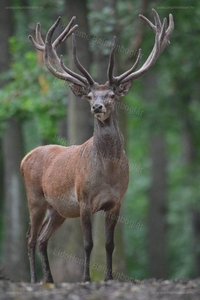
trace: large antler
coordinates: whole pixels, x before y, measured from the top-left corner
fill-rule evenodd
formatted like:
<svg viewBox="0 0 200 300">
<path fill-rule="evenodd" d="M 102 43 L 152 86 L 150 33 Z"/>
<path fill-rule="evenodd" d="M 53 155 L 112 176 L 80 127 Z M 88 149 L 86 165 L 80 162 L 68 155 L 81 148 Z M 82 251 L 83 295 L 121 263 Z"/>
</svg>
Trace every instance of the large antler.
<svg viewBox="0 0 200 300">
<path fill-rule="evenodd" d="M 170 13 L 169 18 L 169 25 L 167 29 L 167 20 L 165 17 L 162 24 L 160 18 L 158 14 L 155 9 L 152 9 L 154 17 L 155 25 L 143 15 L 139 15 L 148 25 L 155 33 L 155 42 L 152 51 L 147 59 L 143 65 L 139 70 L 135 71 L 138 65 L 141 58 L 142 53 L 140 48 L 138 54 L 138 55 L 134 64 L 130 69 L 119 76 L 115 77 L 113 74 L 114 64 L 114 55 L 116 47 L 116 37 L 114 37 L 111 49 L 108 68 L 107 74 L 110 85 L 118 85 L 138 78 L 148 71 L 155 63 L 157 59 L 166 47 L 170 43 L 169 39 L 172 33 L 174 28 L 174 24 L 173 17 Z"/>
<path fill-rule="evenodd" d="M 86 87 L 94 85 L 94 81 L 90 75 L 80 63 L 77 57 L 76 50 L 76 46 L 75 37 L 73 33 L 78 26 L 79 25 L 73 25 L 75 18 L 74 16 L 66 27 L 52 44 L 52 37 L 54 32 L 56 28 L 60 23 L 61 17 L 58 18 L 48 31 L 44 42 L 41 35 L 41 26 L 38 22 L 36 28 L 36 33 L 35 40 L 30 34 L 29 38 L 35 48 L 43 52 L 44 62 L 49 71 L 55 76 L 63 80 Z M 66 40 L 72 34 L 73 52 L 73 58 L 76 65 L 79 70 L 84 76 L 84 77 L 74 72 L 66 67 L 62 59 L 62 56 L 59 58 L 56 52 L 57 46 Z"/>
</svg>

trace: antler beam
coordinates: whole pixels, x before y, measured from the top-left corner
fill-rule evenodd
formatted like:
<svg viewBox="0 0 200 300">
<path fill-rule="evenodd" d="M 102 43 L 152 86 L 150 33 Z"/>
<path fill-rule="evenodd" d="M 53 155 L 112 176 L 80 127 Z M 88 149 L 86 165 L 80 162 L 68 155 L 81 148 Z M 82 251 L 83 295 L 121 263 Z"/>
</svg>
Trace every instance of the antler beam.
<svg viewBox="0 0 200 300">
<path fill-rule="evenodd" d="M 155 25 L 143 15 L 139 15 L 155 33 L 155 41 L 154 46 L 149 56 L 143 65 L 139 70 L 135 71 L 138 65 L 141 58 L 141 49 L 139 49 L 138 55 L 134 64 L 130 69 L 119 76 L 115 77 L 113 74 L 114 64 L 114 57 L 116 46 L 116 38 L 114 37 L 111 49 L 109 61 L 108 72 L 107 72 L 110 85 L 116 84 L 118 85 L 138 78 L 147 72 L 155 63 L 157 59 L 166 47 L 170 43 L 169 39 L 174 29 L 174 22 L 173 17 L 170 13 L 169 18 L 169 25 L 167 29 L 167 20 L 165 17 L 162 24 L 158 14 L 155 9 L 152 9 L 154 17 Z"/>
<path fill-rule="evenodd" d="M 73 33 L 79 25 L 73 25 L 76 18 L 74 16 L 66 27 L 52 44 L 52 37 L 55 30 L 61 21 L 61 17 L 58 18 L 48 31 L 44 42 L 41 35 L 41 27 L 40 23 L 37 24 L 36 29 L 35 40 L 30 34 L 29 38 L 34 47 L 39 50 L 43 52 L 44 62 L 49 71 L 55 76 L 60 79 L 71 82 L 71 83 L 80 85 L 86 87 L 93 85 L 94 81 L 88 72 L 84 68 L 80 63 L 77 57 L 76 48 L 75 37 Z M 59 58 L 55 49 L 71 35 L 73 36 L 72 40 L 73 50 L 73 58 L 75 63 L 77 67 L 84 76 L 76 73 L 69 69 L 65 66 L 63 61 L 62 56 Z"/>
</svg>

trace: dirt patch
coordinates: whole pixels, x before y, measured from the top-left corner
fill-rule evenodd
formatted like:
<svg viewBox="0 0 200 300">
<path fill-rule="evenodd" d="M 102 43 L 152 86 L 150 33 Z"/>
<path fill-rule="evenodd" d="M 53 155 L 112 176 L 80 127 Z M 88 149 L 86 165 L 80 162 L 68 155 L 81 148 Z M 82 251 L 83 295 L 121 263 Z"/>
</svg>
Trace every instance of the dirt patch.
<svg viewBox="0 0 200 300">
<path fill-rule="evenodd" d="M 181 299 L 188 300 L 200 300 L 200 279 L 191 280 L 185 279 L 172 281 L 168 280 L 157 280 L 151 279 L 149 280 L 145 280 L 138 283 L 124 282 L 115 281 L 83 283 L 70 283 L 48 284 L 32 284 L 23 282 L 19 283 L 14 283 L 9 281 L 3 280 L 0 281 L 0 300 L 7 300 L 13 299 L 22 300 L 35 300 L 39 299 L 46 300 L 52 299 L 61 300 L 67 299 L 72 300 L 97 300 L 101 299 L 118 300 L 177 300 Z"/>
</svg>

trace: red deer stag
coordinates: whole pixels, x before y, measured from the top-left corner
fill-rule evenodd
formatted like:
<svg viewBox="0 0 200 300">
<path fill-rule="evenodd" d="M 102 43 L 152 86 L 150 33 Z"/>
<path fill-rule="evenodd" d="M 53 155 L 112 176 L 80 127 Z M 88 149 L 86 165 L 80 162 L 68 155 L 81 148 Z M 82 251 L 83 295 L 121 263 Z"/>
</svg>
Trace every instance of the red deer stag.
<svg viewBox="0 0 200 300">
<path fill-rule="evenodd" d="M 144 16 L 139 15 L 155 33 L 155 41 L 153 49 L 141 68 L 136 70 L 141 57 L 140 49 L 134 65 L 120 76 L 115 77 L 113 73 L 114 65 L 114 55 L 116 47 L 116 37 L 114 37 L 111 48 L 107 73 L 108 81 L 103 85 L 96 83 L 92 77 L 82 65 L 77 58 L 75 37 L 73 32 L 78 25 L 73 26 L 74 18 L 53 43 L 52 36 L 60 21 L 60 16 L 49 30 L 44 41 L 41 36 L 40 23 L 36 27 L 36 38 L 29 36 L 30 40 L 35 48 L 43 52 L 45 65 L 54 76 L 71 83 L 70 88 L 77 97 L 87 99 L 91 108 L 91 112 L 94 117 L 94 135 L 82 145 L 65 147 L 57 145 L 49 145 L 38 147 L 26 155 L 21 164 L 21 169 L 25 184 L 30 214 L 30 223 L 27 236 L 31 276 L 31 282 L 36 282 L 35 257 L 36 244 L 41 257 L 45 282 L 53 282 L 47 254 L 47 244 L 50 237 L 62 224 L 66 218 L 80 218 L 83 236 L 83 243 L 85 251 L 84 281 L 90 281 L 90 273 L 89 268 L 90 256 L 93 246 L 91 222 L 91 215 L 101 210 L 105 210 L 106 260 L 106 271 L 105 280 L 112 280 L 112 255 L 114 248 L 114 230 L 119 214 L 121 201 L 127 189 L 129 177 L 128 161 L 124 151 L 123 137 L 118 126 L 116 111 L 116 100 L 128 93 L 133 81 L 147 72 L 155 63 L 158 57 L 169 43 L 169 39 L 173 31 L 174 26 L 173 17 L 169 14 L 169 24 L 168 29 L 166 17 L 162 24 L 156 10 L 153 10 L 155 25 Z M 56 50 L 57 46 L 66 40 L 72 34 L 73 58 L 76 66 L 82 75 L 76 73 L 67 68 L 64 63 L 62 57 L 58 57 Z M 45 220 L 46 210 L 48 214 Z"/>
</svg>

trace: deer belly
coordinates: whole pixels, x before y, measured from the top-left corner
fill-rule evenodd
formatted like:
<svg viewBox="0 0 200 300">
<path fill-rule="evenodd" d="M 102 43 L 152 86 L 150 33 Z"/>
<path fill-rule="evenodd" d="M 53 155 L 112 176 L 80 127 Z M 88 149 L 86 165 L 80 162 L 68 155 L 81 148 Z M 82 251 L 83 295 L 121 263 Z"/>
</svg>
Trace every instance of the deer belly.
<svg viewBox="0 0 200 300">
<path fill-rule="evenodd" d="M 45 195 L 46 200 L 62 217 L 67 218 L 75 218 L 80 217 L 80 208 L 79 203 L 76 196 L 74 191 L 71 191 L 67 194 L 61 195 L 54 197 L 50 197 L 49 195 Z"/>
</svg>

